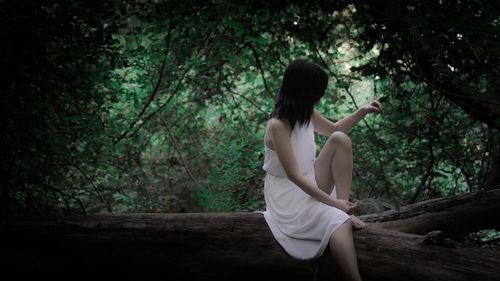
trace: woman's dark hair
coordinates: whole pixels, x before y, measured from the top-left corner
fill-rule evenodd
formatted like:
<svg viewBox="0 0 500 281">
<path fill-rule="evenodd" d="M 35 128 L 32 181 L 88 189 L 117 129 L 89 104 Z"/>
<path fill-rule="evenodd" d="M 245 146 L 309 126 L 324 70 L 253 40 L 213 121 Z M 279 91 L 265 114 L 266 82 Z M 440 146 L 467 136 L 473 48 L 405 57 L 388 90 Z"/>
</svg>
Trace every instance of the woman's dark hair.
<svg viewBox="0 0 500 281">
<path fill-rule="evenodd" d="M 328 81 L 328 75 L 322 68 L 315 64 L 304 60 L 297 60 L 290 63 L 285 71 L 279 93 L 275 103 L 274 109 L 269 118 L 287 119 L 291 126 L 292 130 L 297 122 L 301 125 L 308 124 L 312 115 L 314 106 L 324 95 Z"/>
</svg>

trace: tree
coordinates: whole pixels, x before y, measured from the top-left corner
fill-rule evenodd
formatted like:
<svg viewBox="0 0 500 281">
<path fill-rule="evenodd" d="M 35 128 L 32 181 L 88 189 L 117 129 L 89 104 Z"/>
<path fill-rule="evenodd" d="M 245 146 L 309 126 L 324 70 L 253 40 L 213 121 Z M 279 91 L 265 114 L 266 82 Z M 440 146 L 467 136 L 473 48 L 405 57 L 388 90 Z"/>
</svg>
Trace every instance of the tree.
<svg viewBox="0 0 500 281">
<path fill-rule="evenodd" d="M 5 242 L 1 249 L 0 262 L 7 271 L 18 273 L 30 268 L 42 275 L 81 272 L 86 276 L 96 274 L 111 274 L 118 276 L 158 277 L 179 280 L 249 280 L 273 278 L 295 280 L 313 279 L 326 280 L 340 274 L 328 252 L 317 260 L 306 262 L 294 260 L 286 254 L 273 237 L 262 215 L 258 213 L 226 213 L 210 214 L 193 213 L 189 214 L 136 214 L 52 217 L 3 220 L 1 224 L 0 236 Z M 490 203 L 500 200 L 500 190 L 496 189 L 452 197 L 430 200 L 407 206 L 399 212 L 390 211 L 382 214 L 360 217 L 373 223 L 366 229 L 354 232 L 354 236 L 360 269 L 364 280 L 493 280 L 500 278 L 500 258 L 497 250 L 465 246 L 450 238 L 448 234 L 500 226 L 500 220 L 494 215 L 498 210 L 498 205 Z"/>
<path fill-rule="evenodd" d="M 120 12 L 113 4 L 97 3 L 91 7 L 75 2 L 31 1 L 2 1 L 0 13 L 0 34 L 5 43 L 0 46 L 2 54 L 0 61 L 2 67 L 0 80 L 1 94 L 2 144 L 0 150 L 2 179 L 0 186 L 2 215 L 15 214 L 19 212 L 37 213 L 54 212 L 62 201 L 66 208 L 85 211 L 83 199 L 66 187 L 59 186 L 61 177 L 70 177 L 75 173 L 93 182 L 89 164 L 96 161 L 100 153 L 100 145 L 108 132 L 105 115 L 109 109 L 107 102 L 114 99 L 116 93 L 106 92 L 102 85 L 95 82 L 109 79 L 107 70 L 120 65 L 112 37 L 121 23 L 113 18 L 120 17 Z M 91 185 L 89 192 L 102 199 L 101 191 Z"/>
<path fill-rule="evenodd" d="M 475 2 L 471 1 L 458 2 L 454 1 L 393 1 L 381 3 L 366 1 L 355 1 L 359 23 L 366 30 L 362 35 L 366 48 L 375 43 L 383 45 L 381 52 L 376 65 L 366 65 L 359 69 L 362 71 L 395 77 L 396 81 L 402 81 L 397 78 L 409 75 L 427 85 L 432 90 L 428 91 L 443 96 L 489 127 L 498 130 L 500 126 L 500 99 L 498 93 L 500 87 L 499 80 L 498 58 L 499 42 L 498 37 L 499 25 L 497 16 L 500 8 L 494 1 Z M 490 189 L 500 184 L 498 176 L 500 145 L 497 140 L 495 161 L 491 169 L 487 184 Z"/>
<path fill-rule="evenodd" d="M 4 214 L 68 214 L 81 213 L 246 211 L 263 207 L 262 140 L 265 126 L 282 73 L 290 59 L 305 58 L 320 64 L 331 75 L 331 83 L 318 109 L 333 120 L 351 112 L 361 103 L 373 98 L 385 98 L 383 115 L 364 120 L 350 132 L 355 152 L 354 199 L 368 207 L 365 213 L 438 197 L 480 190 L 493 186 L 496 167 L 493 163 L 499 131 L 489 123 L 478 121 L 465 105 L 458 106 L 451 100 L 450 91 L 461 91 L 462 86 L 452 84 L 470 77 L 478 96 L 473 99 L 491 109 L 475 108 L 474 112 L 494 111 L 494 77 L 498 71 L 494 62 L 496 20 L 492 19 L 490 4 L 476 5 L 460 2 L 464 9 L 447 8 L 431 9 L 428 2 L 402 2 L 373 7 L 363 2 L 336 1 L 243 3 L 231 1 L 108 2 L 104 4 L 77 1 L 72 3 L 3 1 L 2 34 L 11 43 L 4 45 L 5 89 L 3 118 L 6 132 L 2 137 L 2 154 L 6 160 L 2 169 L 2 206 Z M 436 51 L 462 80 L 451 80 L 437 73 L 440 80 L 431 81 L 427 75 L 445 70 L 419 68 L 417 63 L 429 58 L 430 49 Z M 474 26 L 488 26 L 482 39 L 473 45 L 483 51 L 479 59 L 488 59 L 486 64 L 476 60 L 468 67 L 467 61 L 475 58 L 465 40 L 471 40 L 463 26 L 465 21 Z M 449 15 L 461 20 L 445 23 L 456 30 L 443 33 L 443 22 L 434 20 Z M 456 31 L 461 34 L 461 39 L 451 45 L 449 38 Z M 411 36 L 415 28 L 424 31 L 419 39 Z M 427 45 L 414 52 L 413 43 Z M 462 61 L 459 52 L 467 54 L 467 60 Z M 31 45 L 24 42 L 24 38 L 33 38 Z M 392 13 L 400 13 L 402 17 L 390 18 Z M 468 12 L 479 14 L 473 18 L 466 16 Z"/>
</svg>

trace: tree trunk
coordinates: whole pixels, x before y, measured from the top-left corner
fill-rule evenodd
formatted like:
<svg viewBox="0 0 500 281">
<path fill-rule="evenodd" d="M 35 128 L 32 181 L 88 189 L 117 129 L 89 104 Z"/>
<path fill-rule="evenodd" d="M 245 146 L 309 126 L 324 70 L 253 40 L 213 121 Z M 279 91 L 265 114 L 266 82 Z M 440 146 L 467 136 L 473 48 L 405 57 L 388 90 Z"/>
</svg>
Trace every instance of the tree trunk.
<svg viewBox="0 0 500 281">
<path fill-rule="evenodd" d="M 200 214 L 135 214 L 32 218 L 13 218 L 1 220 L 0 236 L 3 242 L 0 251 L 0 265 L 4 272 L 13 272 L 19 276 L 29 272 L 50 276 L 58 275 L 68 277 L 70 273 L 78 272 L 78 276 L 93 277 L 104 272 L 112 274 L 116 277 L 158 277 L 165 280 L 328 280 L 341 275 L 328 252 L 315 261 L 300 261 L 290 258 L 275 240 L 262 215 L 258 213 L 206 213 Z M 445 237 L 438 232 L 420 235 L 385 229 L 396 226 L 387 222 L 397 221 L 398 215 L 392 212 L 379 215 L 364 216 L 365 220 L 375 221 L 366 229 L 354 232 L 354 236 L 360 269 L 364 280 L 500 280 L 500 256 L 497 250 L 470 247 L 466 247 Z M 431 222 L 430 215 L 442 216 L 441 212 L 461 215 L 468 215 L 462 209 L 474 209 L 476 204 L 498 214 L 498 190 L 484 192 L 426 201 L 404 207 L 400 215 L 401 220 L 413 219 L 412 223 Z M 462 226 L 471 216 L 437 225 L 428 229 L 454 229 L 445 227 L 452 222 Z M 476 227 L 482 228 L 481 223 L 475 223 Z"/>
<path fill-rule="evenodd" d="M 486 184 L 486 188 L 492 189 L 495 188 L 500 188 L 500 141 L 499 141 L 496 147 L 496 152 L 492 160 L 492 164 L 487 180 Z"/>
<path fill-rule="evenodd" d="M 458 196 L 444 197 L 420 202 L 402 207 L 399 211 L 387 211 L 381 214 L 372 214 L 359 217 L 366 222 L 371 222 L 373 227 L 388 229 L 417 234 L 424 234 L 436 230 L 444 231 L 451 234 L 466 234 L 477 230 L 490 228 L 495 229 L 500 229 L 500 217 L 497 215 L 500 208 L 496 202 L 500 202 L 500 189 L 495 189 L 491 190 L 463 194 Z"/>
</svg>

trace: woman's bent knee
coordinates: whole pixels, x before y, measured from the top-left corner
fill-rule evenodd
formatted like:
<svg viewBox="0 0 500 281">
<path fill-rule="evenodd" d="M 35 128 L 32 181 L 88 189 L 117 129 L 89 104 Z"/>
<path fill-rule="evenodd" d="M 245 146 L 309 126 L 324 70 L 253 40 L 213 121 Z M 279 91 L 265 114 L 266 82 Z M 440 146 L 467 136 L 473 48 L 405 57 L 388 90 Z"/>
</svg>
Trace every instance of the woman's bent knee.
<svg viewBox="0 0 500 281">
<path fill-rule="evenodd" d="M 339 131 L 336 131 L 329 136 L 328 141 L 334 144 L 339 145 L 340 145 L 351 148 L 352 146 L 351 140 L 349 136 L 343 132 Z"/>
<path fill-rule="evenodd" d="M 351 233 L 352 231 L 352 223 L 350 219 L 348 219 L 334 232 L 332 234 L 330 238 L 330 242 L 331 241 L 334 239 L 341 239 L 347 234 Z"/>
</svg>

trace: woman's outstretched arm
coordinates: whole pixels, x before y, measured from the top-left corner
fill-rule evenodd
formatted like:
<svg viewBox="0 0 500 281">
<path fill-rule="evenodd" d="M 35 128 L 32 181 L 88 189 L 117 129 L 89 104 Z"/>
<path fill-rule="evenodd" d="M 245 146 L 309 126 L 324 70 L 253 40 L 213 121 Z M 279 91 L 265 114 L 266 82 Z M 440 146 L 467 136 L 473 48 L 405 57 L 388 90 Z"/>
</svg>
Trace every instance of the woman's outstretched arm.
<svg viewBox="0 0 500 281">
<path fill-rule="evenodd" d="M 337 131 L 341 131 L 346 133 L 353 127 L 369 113 L 380 113 L 382 108 L 379 101 L 375 100 L 364 106 L 360 108 L 353 113 L 335 123 L 322 116 L 316 109 L 314 109 L 313 116 L 313 122 L 315 127 L 315 131 L 319 134 L 324 136 L 328 136 Z"/>
<path fill-rule="evenodd" d="M 341 209 L 347 213 L 351 213 L 352 211 L 357 205 L 346 200 L 336 199 L 332 197 L 315 185 L 303 175 L 301 174 L 290 142 L 291 130 L 289 124 L 288 124 L 281 120 L 275 119 L 270 119 L 268 127 L 268 133 L 271 139 L 272 144 L 283 167 L 288 178 L 306 193 L 312 197 L 325 204 Z"/>
</svg>

